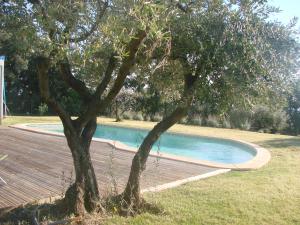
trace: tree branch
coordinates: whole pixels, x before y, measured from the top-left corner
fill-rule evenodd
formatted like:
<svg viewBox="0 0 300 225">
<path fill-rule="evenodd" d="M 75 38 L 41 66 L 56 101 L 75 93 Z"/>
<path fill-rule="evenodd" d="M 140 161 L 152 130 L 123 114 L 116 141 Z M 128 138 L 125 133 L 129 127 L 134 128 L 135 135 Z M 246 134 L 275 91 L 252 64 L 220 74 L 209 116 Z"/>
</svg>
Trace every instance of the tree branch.
<svg viewBox="0 0 300 225">
<path fill-rule="evenodd" d="M 51 23 L 49 19 L 49 16 L 45 8 L 40 0 L 30 0 L 29 2 L 40 7 L 42 15 L 42 17 L 44 21 L 46 26 L 49 26 L 47 27 L 46 28 L 46 33 L 47 31 L 50 39 L 50 40 L 54 40 L 56 29 L 56 28 L 50 26 Z"/>
<path fill-rule="evenodd" d="M 94 23 L 91 27 L 89 31 L 87 31 L 79 36 L 78 37 L 70 38 L 69 41 L 72 42 L 80 42 L 86 40 L 89 36 L 93 34 L 100 22 L 103 17 L 104 16 L 109 4 L 108 1 L 109 0 L 105 0 L 102 7 L 100 5 L 100 1 L 98 1 L 98 6 L 96 19 Z"/>
<path fill-rule="evenodd" d="M 124 57 L 124 58 L 118 72 L 118 74 L 113 86 L 112 87 L 107 95 L 103 100 L 95 98 L 91 101 L 85 113 L 82 114 L 77 120 L 77 122 L 84 126 L 91 118 L 95 116 L 114 99 L 119 92 L 123 86 L 126 78 L 129 74 L 133 66 L 134 66 L 137 52 L 141 44 L 146 37 L 148 33 L 144 30 L 139 30 L 136 35 L 132 38 L 128 45 L 126 49 L 127 49 L 128 55 Z"/>
<path fill-rule="evenodd" d="M 103 101 L 105 102 L 109 102 L 114 99 L 114 98 L 119 92 L 123 86 L 125 80 L 128 75 L 129 75 L 130 71 L 134 65 L 135 64 L 136 54 L 142 42 L 145 38 L 147 34 L 146 31 L 144 31 L 140 30 L 137 34 L 131 41 L 128 46 L 128 51 L 129 53 L 127 57 L 125 57 L 123 61 L 119 70 L 118 75 L 115 81 L 113 86 L 110 91 L 106 97 Z"/>
<path fill-rule="evenodd" d="M 80 95 L 85 101 L 89 101 L 90 100 L 92 96 L 90 92 L 84 83 L 84 82 L 74 77 L 71 71 L 71 67 L 67 57 L 65 57 L 59 64 L 60 71 L 60 75 L 67 85 L 68 85 Z M 108 6 L 108 0 L 105 0 L 102 7 L 100 6 L 100 0 L 99 0 L 98 5 L 99 9 L 97 14 L 95 23 L 94 23 L 89 31 L 76 38 L 70 41 L 82 41 L 92 34 L 97 27 L 102 17 L 103 17 Z M 40 0 L 37 0 L 30 3 L 35 4 L 40 7 L 44 22 L 48 25 L 50 24 L 49 17 L 45 8 Z M 47 27 L 48 32 L 50 40 L 54 41 L 55 31 L 56 33 L 55 28 Z"/>
<path fill-rule="evenodd" d="M 100 99 L 103 93 L 107 87 L 111 79 L 112 75 L 113 72 L 116 66 L 116 61 L 115 54 L 112 54 L 109 60 L 108 65 L 105 72 L 104 77 L 101 82 L 98 86 L 93 96 L 94 99 Z"/>
<path fill-rule="evenodd" d="M 80 42 L 86 40 L 89 36 L 93 34 L 99 24 L 105 13 L 109 5 L 109 1 L 107 0 L 103 2 L 102 1 L 98 0 L 97 14 L 95 18 L 95 22 L 92 24 L 91 28 L 87 31 L 86 31 L 77 37 L 71 38 L 66 39 L 65 41 L 76 42 Z M 40 0 L 29 0 L 30 4 L 36 5 L 40 7 L 43 19 L 47 27 L 46 29 L 48 32 L 50 40 L 54 40 L 55 34 L 57 31 L 57 29 L 49 26 L 51 24 L 49 18 L 48 14 L 45 8 Z M 70 31 L 68 27 L 64 32 Z M 103 4 L 101 7 L 101 1 Z"/>
<path fill-rule="evenodd" d="M 39 57 L 36 59 L 37 65 L 37 70 L 39 81 L 39 86 L 42 99 L 46 102 L 48 106 L 52 108 L 59 116 L 64 124 L 68 126 L 69 127 L 73 127 L 71 117 L 55 99 L 51 97 L 49 87 L 49 79 L 48 72 L 50 65 L 49 59 L 44 57 Z"/>
<path fill-rule="evenodd" d="M 177 8 L 186 13 L 188 12 L 190 8 L 189 7 L 196 2 L 194 1 L 196 0 L 193 0 L 187 3 L 181 3 L 179 2 L 176 4 Z"/>
<path fill-rule="evenodd" d="M 62 78 L 65 82 L 67 84 L 81 96 L 85 101 L 89 101 L 90 100 L 92 96 L 90 92 L 83 81 L 80 80 L 75 78 L 72 73 L 70 64 L 66 56 L 64 60 L 59 62 L 60 72 L 60 74 Z"/>
</svg>

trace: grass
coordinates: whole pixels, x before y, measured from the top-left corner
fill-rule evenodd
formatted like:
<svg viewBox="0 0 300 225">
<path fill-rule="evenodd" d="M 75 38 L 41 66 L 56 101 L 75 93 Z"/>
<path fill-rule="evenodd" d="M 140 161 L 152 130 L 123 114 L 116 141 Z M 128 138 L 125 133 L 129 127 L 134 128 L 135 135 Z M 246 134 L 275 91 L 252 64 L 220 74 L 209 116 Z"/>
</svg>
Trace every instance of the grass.
<svg viewBox="0 0 300 225">
<path fill-rule="evenodd" d="M 164 209 L 164 214 L 155 214 L 145 213 L 132 218 L 126 218 L 114 216 L 105 220 L 104 224 L 108 225 L 113 224 L 141 224 L 180 225 L 184 224 L 189 225 L 195 224 L 223 225 L 228 224 L 249 225 L 271 225 L 300 224 L 300 138 L 290 136 L 267 134 L 235 130 L 181 125 L 175 125 L 171 131 L 180 133 L 245 140 L 262 146 L 270 150 L 272 157 L 271 161 L 264 167 L 258 170 L 243 172 L 232 172 L 203 180 L 189 183 L 180 187 L 153 194 L 149 193 L 144 196 L 150 202 L 156 203 Z M 11 117 L 4 120 L 4 124 L 9 124 L 35 122 L 58 122 L 59 120 L 55 117 Z M 118 125 L 130 127 L 149 128 L 153 127 L 155 123 L 136 121 L 127 121 L 116 123 L 111 119 L 105 118 L 99 118 L 97 122 L 112 125 Z"/>
<path fill-rule="evenodd" d="M 58 117 L 54 116 L 45 116 L 41 117 L 37 116 L 9 116 L 3 120 L 3 125 L 9 126 L 10 125 L 18 124 L 23 123 L 55 123 L 60 122 L 60 119 Z"/>
</svg>

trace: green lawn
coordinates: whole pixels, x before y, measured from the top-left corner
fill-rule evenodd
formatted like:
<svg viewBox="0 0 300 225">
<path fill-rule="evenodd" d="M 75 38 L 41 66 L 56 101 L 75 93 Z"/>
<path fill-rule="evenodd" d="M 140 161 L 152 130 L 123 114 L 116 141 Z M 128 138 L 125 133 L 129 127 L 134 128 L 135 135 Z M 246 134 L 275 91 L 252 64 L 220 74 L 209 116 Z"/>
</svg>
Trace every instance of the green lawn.
<svg viewBox="0 0 300 225">
<path fill-rule="evenodd" d="M 163 208 L 164 212 L 158 215 L 146 213 L 132 218 L 124 218 L 117 216 L 105 220 L 105 224 L 142 224 L 161 225 L 168 224 L 172 225 L 193 224 L 202 224 L 209 225 L 214 224 L 223 225 L 227 224 L 250 225 L 261 225 L 300 224 L 300 138 L 290 136 L 266 134 L 226 129 L 221 129 L 180 125 L 176 125 L 171 130 L 175 132 L 245 140 L 262 146 L 271 151 L 272 158 L 268 165 L 258 170 L 243 172 L 233 172 L 194 182 L 172 189 L 153 194 L 153 193 L 146 194 L 145 197 L 149 202 L 155 202 Z M 55 122 L 60 121 L 55 117 L 12 117 L 4 120 L 4 124 L 24 123 L 33 122 Z M 103 118 L 99 118 L 97 122 L 116 125 L 146 128 L 150 128 L 155 124 L 149 122 L 127 121 L 119 123 L 115 123 L 112 119 Z"/>
</svg>

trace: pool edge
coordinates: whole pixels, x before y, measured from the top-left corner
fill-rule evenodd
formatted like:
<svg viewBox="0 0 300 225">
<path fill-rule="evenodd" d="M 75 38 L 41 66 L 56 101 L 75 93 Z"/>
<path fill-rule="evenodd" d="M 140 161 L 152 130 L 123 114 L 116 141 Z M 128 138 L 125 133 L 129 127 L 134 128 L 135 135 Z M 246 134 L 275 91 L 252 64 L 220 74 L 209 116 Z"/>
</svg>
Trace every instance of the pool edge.
<svg viewBox="0 0 300 225">
<path fill-rule="evenodd" d="M 151 156 L 160 158 L 167 159 L 184 162 L 216 168 L 236 170 L 252 170 L 261 168 L 269 162 L 271 158 L 270 152 L 266 149 L 255 144 L 241 140 L 220 138 L 216 138 L 219 139 L 228 140 L 244 144 L 249 146 L 253 148 L 256 152 L 256 154 L 254 158 L 248 161 L 243 163 L 233 164 L 226 164 L 209 161 L 203 160 L 194 160 L 186 157 L 173 155 L 165 153 L 150 153 Z M 56 132 L 47 131 L 37 128 L 27 126 L 31 124 L 39 125 L 39 124 L 43 125 L 48 124 L 59 124 L 57 123 L 27 123 L 25 124 L 10 125 L 9 127 L 41 134 L 62 137 L 64 137 L 64 134 Z M 93 138 L 93 141 L 105 143 L 117 149 L 129 152 L 135 153 L 138 149 L 130 147 L 121 142 L 112 140 L 97 138 Z"/>
</svg>

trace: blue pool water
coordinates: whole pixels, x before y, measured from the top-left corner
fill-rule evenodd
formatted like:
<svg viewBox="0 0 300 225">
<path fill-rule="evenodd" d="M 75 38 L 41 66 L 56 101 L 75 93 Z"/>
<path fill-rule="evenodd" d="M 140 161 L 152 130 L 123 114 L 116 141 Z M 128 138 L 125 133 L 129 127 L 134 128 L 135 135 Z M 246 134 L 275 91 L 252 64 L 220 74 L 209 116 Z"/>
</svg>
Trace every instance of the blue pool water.
<svg viewBox="0 0 300 225">
<path fill-rule="evenodd" d="M 186 157 L 193 159 L 205 160 L 223 163 L 241 163 L 252 159 L 256 154 L 253 148 L 247 145 L 233 141 L 220 139 L 176 134 L 170 133 L 164 133 L 161 137 L 155 144 L 152 149 L 152 152 L 158 151 L 162 153 L 166 153 Z M 103 125 L 98 125 L 94 137 L 120 141 L 129 146 L 137 148 L 142 142 L 143 138 L 147 135 L 148 131 L 139 129 L 119 127 Z M 40 125 L 30 125 L 30 126 L 50 131 L 59 132 L 63 132 L 62 125 L 49 125 L 51 124 L 44 125 L 38 124 Z"/>
</svg>

